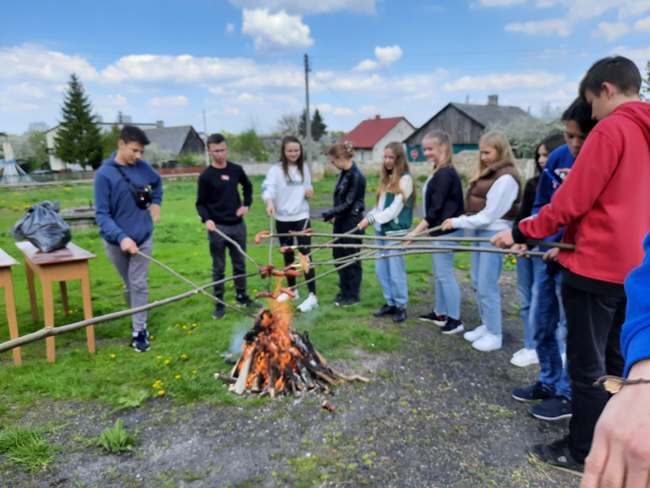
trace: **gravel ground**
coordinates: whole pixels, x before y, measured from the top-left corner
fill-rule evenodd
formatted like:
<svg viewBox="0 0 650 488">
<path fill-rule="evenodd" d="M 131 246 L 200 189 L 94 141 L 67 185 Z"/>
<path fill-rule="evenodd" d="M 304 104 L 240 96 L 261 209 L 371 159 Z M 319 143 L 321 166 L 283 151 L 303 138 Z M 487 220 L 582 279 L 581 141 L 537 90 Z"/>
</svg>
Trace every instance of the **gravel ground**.
<svg viewBox="0 0 650 488">
<path fill-rule="evenodd" d="M 463 338 L 442 336 L 435 326 L 413 320 L 431 299 L 417 296 L 409 310 L 412 319 L 402 326 L 404 341 L 401 351 L 388 355 L 372 355 L 354 350 L 356 358 L 336 363 L 339 369 L 371 376 L 370 384 L 357 383 L 340 386 L 329 399 L 337 408 L 333 414 L 321 408 L 322 396 L 316 394 L 300 399 L 281 399 L 256 407 L 219 407 L 204 403 L 181 406 L 168 399 L 149 400 L 135 410 L 116 412 L 100 405 L 86 403 L 44 402 L 22 420 L 27 425 L 42 425 L 44 418 L 53 420 L 57 427 L 48 433 L 48 440 L 62 446 L 52 466 L 35 476 L 0 458 L 0 485 L 8 487 L 282 487 L 341 486 L 358 487 L 577 487 L 578 478 L 542 466 L 528 457 L 526 450 L 531 444 L 559 438 L 568 425 L 564 422 L 552 424 L 540 422 L 527 415 L 527 407 L 510 399 L 511 388 L 534 380 L 536 368 L 520 369 L 508 364 L 512 352 L 520 347 L 522 331 L 513 306 L 516 301 L 513 273 L 504 273 L 504 349 L 494 353 L 475 352 Z M 131 454 L 110 456 L 86 441 L 120 418 L 130 432 L 137 432 L 137 444 Z M 474 301 L 466 298 L 462 317 L 470 328 L 478 324 Z M 471 297 L 465 272 L 459 271 L 465 297 Z M 387 327 L 387 322 L 377 321 L 375 327 Z M 225 371 L 225 364 L 214 366 Z M 226 387 L 215 382 L 215 388 Z"/>
</svg>

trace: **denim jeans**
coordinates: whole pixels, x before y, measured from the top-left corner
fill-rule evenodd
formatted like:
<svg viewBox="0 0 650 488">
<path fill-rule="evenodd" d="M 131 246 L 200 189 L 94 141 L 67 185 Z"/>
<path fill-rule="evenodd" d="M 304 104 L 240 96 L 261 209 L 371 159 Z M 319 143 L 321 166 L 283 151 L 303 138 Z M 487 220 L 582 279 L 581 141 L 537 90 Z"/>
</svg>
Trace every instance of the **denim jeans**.
<svg viewBox="0 0 650 488">
<path fill-rule="evenodd" d="M 501 302 L 499 280 L 502 268 L 502 254 L 483 252 L 473 252 L 471 256 L 471 281 L 476 294 L 476 299 L 481 320 L 491 334 L 500 336 L 502 332 Z M 477 229 L 465 229 L 464 235 L 470 237 L 492 237 L 497 231 Z M 471 246 L 478 247 L 492 248 L 490 242 L 475 242 Z"/>
<path fill-rule="evenodd" d="M 378 279 L 382 287 L 385 300 L 388 305 L 406 308 L 408 301 L 408 289 L 406 272 L 405 267 L 404 256 L 396 256 L 375 260 L 375 268 Z M 401 244 L 399 242 L 384 240 L 377 240 L 376 244 L 380 246 L 395 246 Z M 380 251 L 380 255 L 385 256 L 400 252 L 397 250 L 390 250 L 386 251 Z"/>
<path fill-rule="evenodd" d="M 571 389 L 566 367 L 562 363 L 561 355 L 566 347 L 566 321 L 561 297 L 562 273 L 549 274 L 547 264 L 543 261 L 534 261 L 534 277 L 536 293 L 537 310 L 535 322 L 536 327 L 535 334 L 536 348 L 539 360 L 540 372 L 539 380 L 545 385 L 555 390 L 556 395 L 571 399 Z"/>
<path fill-rule="evenodd" d="M 518 291 L 520 298 L 520 317 L 523 323 L 524 337 L 524 347 L 527 349 L 535 349 L 536 344 L 535 339 L 535 325 L 536 311 L 537 291 L 534 285 L 534 261 L 541 259 L 538 257 L 528 258 L 518 257 L 516 263 L 517 283 Z"/>
<path fill-rule="evenodd" d="M 442 253 L 434 252 L 432 255 L 432 268 L 434 276 L 434 287 L 435 301 L 434 312 L 439 315 L 447 316 L 458 320 L 460 317 L 461 291 L 455 276 L 453 261 L 454 253 Z M 434 247 L 441 246 L 455 245 L 455 242 L 443 241 L 434 241 Z M 457 231 L 444 235 L 451 236 L 462 235 L 462 231 Z"/>
</svg>

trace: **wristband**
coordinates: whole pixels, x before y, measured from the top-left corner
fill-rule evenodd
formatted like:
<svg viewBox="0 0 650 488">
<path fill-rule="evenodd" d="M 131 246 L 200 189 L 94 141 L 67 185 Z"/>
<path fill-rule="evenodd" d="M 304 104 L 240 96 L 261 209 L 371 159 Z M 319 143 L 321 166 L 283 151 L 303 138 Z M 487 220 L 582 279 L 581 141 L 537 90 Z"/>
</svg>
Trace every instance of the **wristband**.
<svg viewBox="0 0 650 488">
<path fill-rule="evenodd" d="M 592 383 L 594 387 L 601 387 L 612 395 L 618 393 L 624 386 L 631 385 L 646 384 L 650 384 L 650 380 L 641 378 L 632 380 L 610 375 L 600 377 L 596 382 Z"/>
</svg>

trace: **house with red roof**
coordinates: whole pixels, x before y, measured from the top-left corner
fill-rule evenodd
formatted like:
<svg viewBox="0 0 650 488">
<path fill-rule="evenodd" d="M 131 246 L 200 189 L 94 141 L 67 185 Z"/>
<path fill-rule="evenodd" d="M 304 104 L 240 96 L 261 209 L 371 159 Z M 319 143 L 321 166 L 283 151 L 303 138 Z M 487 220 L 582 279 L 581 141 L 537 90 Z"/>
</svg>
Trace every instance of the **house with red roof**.
<svg viewBox="0 0 650 488">
<path fill-rule="evenodd" d="M 415 127 L 404 117 L 381 118 L 378 114 L 374 118 L 365 120 L 359 123 L 353 130 L 342 136 L 341 141 L 350 141 L 355 149 L 355 161 L 362 163 L 381 162 L 383 159 L 383 151 L 386 145 L 391 142 L 396 141 L 400 143 L 410 136 L 415 131 Z"/>
</svg>

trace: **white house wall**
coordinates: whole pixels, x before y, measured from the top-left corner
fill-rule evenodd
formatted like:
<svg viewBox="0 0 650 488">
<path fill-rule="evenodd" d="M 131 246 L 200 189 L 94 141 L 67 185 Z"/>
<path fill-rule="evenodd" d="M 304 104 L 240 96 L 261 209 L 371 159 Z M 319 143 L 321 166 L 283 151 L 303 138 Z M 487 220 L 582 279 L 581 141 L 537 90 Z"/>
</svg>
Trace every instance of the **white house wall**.
<svg viewBox="0 0 650 488">
<path fill-rule="evenodd" d="M 49 131 L 45 133 L 46 139 L 46 145 L 48 154 L 50 169 L 53 171 L 62 171 L 66 169 L 66 163 L 64 162 L 55 155 L 55 138 L 58 131 L 58 127 Z"/>
<path fill-rule="evenodd" d="M 383 162 L 383 152 L 385 147 L 388 143 L 396 141 L 400 143 L 415 132 L 415 128 L 404 120 L 402 120 L 392 128 L 374 147 L 372 153 L 372 162 Z"/>
</svg>

